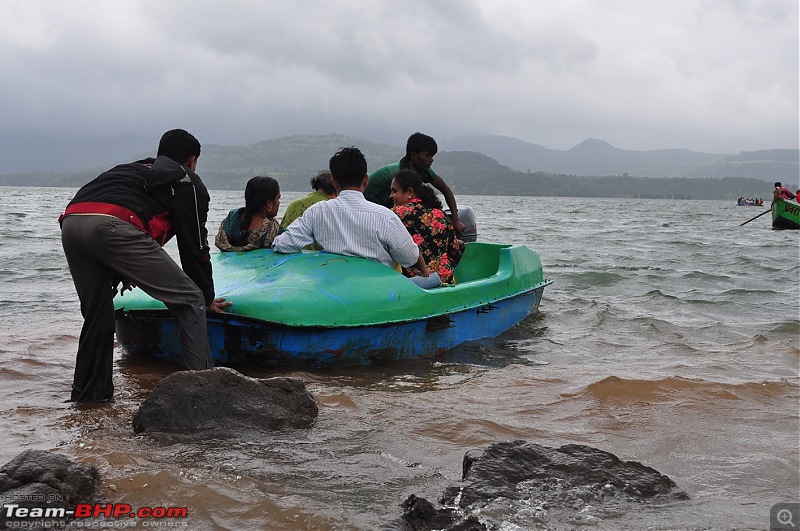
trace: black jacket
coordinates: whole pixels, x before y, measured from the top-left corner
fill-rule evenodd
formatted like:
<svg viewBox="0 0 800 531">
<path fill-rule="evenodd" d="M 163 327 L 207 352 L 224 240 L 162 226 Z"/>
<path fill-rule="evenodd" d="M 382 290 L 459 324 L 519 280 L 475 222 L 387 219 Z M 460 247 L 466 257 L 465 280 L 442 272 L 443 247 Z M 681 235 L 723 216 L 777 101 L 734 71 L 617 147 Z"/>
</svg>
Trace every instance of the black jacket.
<svg viewBox="0 0 800 531">
<path fill-rule="evenodd" d="M 208 305 L 214 300 L 214 289 L 206 225 L 210 199 L 207 189 L 199 176 L 173 160 L 163 156 L 117 166 L 103 173 L 80 189 L 66 209 L 65 215 L 76 213 L 104 213 L 114 215 L 129 222 L 146 232 L 162 246 L 174 235 L 176 235 L 182 268 L 202 291 Z"/>
</svg>

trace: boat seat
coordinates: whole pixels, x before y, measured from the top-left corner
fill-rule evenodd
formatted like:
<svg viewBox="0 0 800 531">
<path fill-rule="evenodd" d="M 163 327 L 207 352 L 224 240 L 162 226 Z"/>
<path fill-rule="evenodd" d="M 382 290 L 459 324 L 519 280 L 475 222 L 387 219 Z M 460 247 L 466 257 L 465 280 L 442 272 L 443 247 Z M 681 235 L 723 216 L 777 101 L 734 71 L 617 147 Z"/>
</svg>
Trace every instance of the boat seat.
<svg viewBox="0 0 800 531">
<path fill-rule="evenodd" d="M 472 242 L 467 244 L 463 255 L 454 272 L 454 276 L 456 280 L 456 284 L 483 279 L 493 276 L 498 272 L 500 260 L 500 250 L 510 246 L 477 242 Z"/>
</svg>

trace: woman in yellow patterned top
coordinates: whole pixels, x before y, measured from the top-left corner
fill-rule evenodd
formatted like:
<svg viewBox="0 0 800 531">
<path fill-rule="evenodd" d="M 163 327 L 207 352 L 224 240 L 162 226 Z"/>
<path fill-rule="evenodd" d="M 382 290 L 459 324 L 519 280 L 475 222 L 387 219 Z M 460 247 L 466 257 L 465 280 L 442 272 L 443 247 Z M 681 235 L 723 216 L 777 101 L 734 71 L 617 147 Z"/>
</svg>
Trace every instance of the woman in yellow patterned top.
<svg viewBox="0 0 800 531">
<path fill-rule="evenodd" d="M 273 178 L 266 176 L 256 176 L 248 181 L 245 191 L 245 207 L 231 210 L 221 224 L 214 243 L 220 250 L 228 252 L 237 251 L 248 251 L 261 248 L 267 248 L 271 247 L 273 240 L 282 230 L 276 218 L 280 204 L 280 190 L 278 182 Z"/>
</svg>

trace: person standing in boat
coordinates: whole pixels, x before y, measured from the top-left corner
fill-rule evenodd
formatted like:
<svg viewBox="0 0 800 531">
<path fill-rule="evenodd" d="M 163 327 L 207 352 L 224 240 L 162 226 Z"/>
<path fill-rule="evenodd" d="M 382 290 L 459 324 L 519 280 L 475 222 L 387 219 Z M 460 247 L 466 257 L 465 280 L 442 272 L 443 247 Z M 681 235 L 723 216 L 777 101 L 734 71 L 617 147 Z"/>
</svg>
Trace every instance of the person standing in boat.
<svg viewBox="0 0 800 531">
<path fill-rule="evenodd" d="M 231 210 L 221 224 L 215 239 L 215 246 L 225 252 L 239 252 L 271 247 L 274 239 L 282 230 L 280 225 L 275 218 L 279 210 L 281 197 L 279 184 L 276 180 L 268 176 L 256 176 L 249 180 L 245 189 L 245 207 Z"/>
<path fill-rule="evenodd" d="M 429 269 L 437 273 L 443 283 L 454 284 L 453 271 L 462 253 L 459 242 L 451 221 L 442 209 L 442 205 L 433 189 L 423 183 L 415 172 L 408 170 L 399 170 L 392 179 L 390 196 L 394 203 L 393 210 L 399 217 L 419 248 Z M 402 268 L 402 273 L 409 278 L 418 274 L 416 267 Z"/>
<path fill-rule="evenodd" d="M 330 160 L 329 166 L 334 186 L 338 194 L 336 198 L 313 204 L 281 234 L 273 242 L 273 249 L 280 253 L 298 253 L 307 245 L 318 244 L 323 251 L 344 255 L 361 257 L 377 261 L 391 268 L 395 262 L 402 267 L 409 267 L 416 264 L 420 271 L 420 278 L 427 278 L 430 274 L 424 260 L 412 238 L 398 217 L 389 209 L 366 200 L 363 193 L 368 179 L 366 158 L 357 147 L 350 147 L 339 150 Z"/>
<path fill-rule="evenodd" d="M 442 193 L 448 206 L 457 235 L 461 234 L 466 226 L 459 220 L 457 203 L 452 191 L 445 181 L 430 168 L 439 147 L 433 138 L 417 131 L 408 138 L 406 146 L 406 154 L 399 162 L 383 166 L 371 173 L 364 194 L 368 200 L 390 208 L 394 206 L 393 202 L 390 197 L 390 185 L 395 173 L 402 169 L 412 170 L 418 174 L 423 182 L 430 184 Z"/>
<path fill-rule="evenodd" d="M 201 148 L 196 138 L 185 130 L 177 129 L 166 132 L 161 138 L 156 157 L 117 166 L 103 173 L 80 189 L 59 219 L 62 231 L 62 245 L 80 302 L 84 323 L 80 335 L 70 401 L 111 401 L 114 389 L 112 379 L 115 315 L 113 301 L 117 285 L 122 282 L 122 293 L 134 285 L 165 304 L 176 318 L 184 363 L 189 370 L 214 367 L 207 338 L 206 311 L 220 312 L 232 303 L 215 297 L 207 234 L 205 226 L 210 198 L 205 185 L 195 171 Z M 182 269 L 162 247 L 172 236 L 176 234 Z"/>
<path fill-rule="evenodd" d="M 313 204 L 330 199 L 335 198 L 337 194 L 331 179 L 331 175 L 329 170 L 322 170 L 310 180 L 310 184 L 314 192 L 305 197 L 291 202 L 287 207 L 281 222 L 281 228 L 286 229 L 294 221 L 298 218 Z"/>
</svg>

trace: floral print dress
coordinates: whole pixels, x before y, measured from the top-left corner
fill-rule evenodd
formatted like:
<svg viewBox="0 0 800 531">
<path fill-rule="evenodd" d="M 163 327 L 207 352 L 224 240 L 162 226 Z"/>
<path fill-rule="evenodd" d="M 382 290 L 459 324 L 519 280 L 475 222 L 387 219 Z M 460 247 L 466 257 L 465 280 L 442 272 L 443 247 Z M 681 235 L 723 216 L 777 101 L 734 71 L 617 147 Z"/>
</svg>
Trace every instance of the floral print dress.
<svg viewBox="0 0 800 531">
<path fill-rule="evenodd" d="M 424 207 L 420 199 L 416 198 L 410 202 L 392 209 L 400 218 L 419 248 L 430 271 L 438 273 L 444 283 L 454 284 L 453 271 L 461 256 L 461 249 L 450 218 L 440 209 L 436 208 L 430 209 Z M 407 268 L 403 267 L 402 272 L 405 276 L 410 277 L 421 274 L 416 266 Z"/>
</svg>

